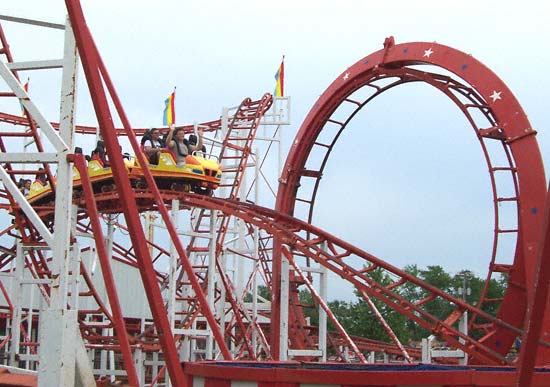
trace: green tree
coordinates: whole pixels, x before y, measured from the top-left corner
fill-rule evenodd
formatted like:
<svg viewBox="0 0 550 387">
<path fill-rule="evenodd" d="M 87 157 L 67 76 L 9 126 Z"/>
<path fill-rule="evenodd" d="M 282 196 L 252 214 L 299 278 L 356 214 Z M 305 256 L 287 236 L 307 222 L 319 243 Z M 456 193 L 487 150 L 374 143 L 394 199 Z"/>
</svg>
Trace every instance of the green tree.
<svg viewBox="0 0 550 387">
<path fill-rule="evenodd" d="M 452 278 L 450 274 L 444 271 L 444 269 L 439 265 L 432 266 L 428 266 L 426 270 L 420 270 L 420 279 L 429 284 L 446 293 L 453 294 L 454 288 Z M 424 305 L 424 310 L 440 320 L 444 320 L 453 311 L 454 307 L 450 302 L 440 297 L 436 297 L 431 301 Z M 424 291 L 424 296 L 430 295 L 430 292 Z"/>
<path fill-rule="evenodd" d="M 338 301 L 340 300 L 330 302 L 329 306 L 332 312 L 348 334 L 388 342 L 390 337 L 384 328 L 377 315 L 362 295 L 356 291 L 357 300 L 352 302 Z M 406 317 L 374 297 L 370 297 L 378 312 L 392 329 L 401 341 L 408 340 L 409 335 L 405 327 Z M 386 272 L 380 269 L 369 272 L 370 277 L 378 284 L 382 286 L 387 286 L 393 282 Z M 336 330 L 335 325 L 329 321 L 329 330 Z"/>
<path fill-rule="evenodd" d="M 466 302 L 481 309 L 481 310 L 495 317 L 505 293 L 507 285 L 507 277 L 502 275 L 495 278 L 491 278 L 488 283 L 485 278 L 478 278 L 471 271 L 463 270 L 454 277 L 457 298 L 464 298 Z M 485 333 L 480 330 L 469 332 L 469 334 L 476 339 L 482 337 Z M 476 316 L 474 326 L 488 322 L 486 319 Z M 487 283 L 487 289 L 484 299 L 485 301 L 479 304 L 480 299 Z M 464 293 L 463 289 L 470 289 Z"/>
<path fill-rule="evenodd" d="M 354 301 L 335 300 L 328 302 L 329 308 L 348 334 L 386 342 L 390 342 L 390 337 L 369 305 L 360 293 L 356 291 Z M 472 291 L 464 295 L 465 301 L 472 305 L 477 305 L 486 282 L 485 278 L 478 278 L 472 271 L 464 270 L 454 275 L 449 274 L 439 265 L 428 266 L 423 269 L 414 264 L 404 267 L 405 272 L 442 291 L 458 299 L 463 299 L 464 277 L 467 276 L 467 285 Z M 430 332 L 402 314 L 374 297 L 370 297 L 372 302 L 402 343 L 406 343 L 410 340 L 418 341 L 429 336 Z M 486 302 L 481 305 L 481 309 L 491 315 L 495 315 L 505 291 L 507 283 L 506 275 L 489 280 L 486 297 L 498 302 Z M 441 321 L 445 320 L 457 306 L 441 297 L 436 297 L 432 300 L 422 304 L 421 308 Z M 299 299 L 305 315 L 310 321 L 311 325 L 318 326 L 319 316 L 319 305 L 307 288 L 303 287 L 299 292 Z M 392 290 L 411 303 L 417 303 L 427 297 L 431 293 L 411 282 L 407 282 L 402 286 L 397 287 Z M 369 277 L 380 286 L 387 286 L 397 280 L 380 268 L 369 272 Z M 269 300 L 271 294 L 266 286 L 259 286 L 259 294 Z M 329 318 L 327 327 L 331 331 L 336 331 L 336 327 Z M 472 337 L 479 337 L 483 332 L 471 332 Z"/>
</svg>

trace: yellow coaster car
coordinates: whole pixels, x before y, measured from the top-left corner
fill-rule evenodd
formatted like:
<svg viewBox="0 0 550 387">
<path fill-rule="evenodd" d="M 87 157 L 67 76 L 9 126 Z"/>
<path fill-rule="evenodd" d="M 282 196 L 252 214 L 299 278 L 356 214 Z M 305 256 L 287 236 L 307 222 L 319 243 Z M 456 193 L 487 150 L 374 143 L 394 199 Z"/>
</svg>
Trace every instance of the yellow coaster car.
<svg viewBox="0 0 550 387">
<path fill-rule="evenodd" d="M 115 189 L 113 178 L 112 169 L 109 167 L 104 167 L 102 163 L 98 160 L 89 160 L 87 170 L 95 193 L 111 191 Z M 55 196 L 51 188 L 50 183 L 43 184 L 39 181 L 35 181 L 31 185 L 28 195 L 26 197 L 29 203 L 35 205 L 53 204 Z M 75 168 L 73 168 L 73 197 L 78 197 L 81 193 L 81 186 L 82 184 L 79 171 Z M 129 172 L 135 162 L 125 159 L 126 170 Z"/>
<path fill-rule="evenodd" d="M 221 167 L 215 158 L 205 158 L 197 154 L 187 156 L 184 166 L 177 166 L 173 156 L 169 151 L 160 153 L 158 165 L 149 164 L 149 168 L 159 188 L 163 189 L 181 191 L 191 191 L 201 194 L 210 195 L 219 186 L 222 173 Z M 88 162 L 88 173 L 95 193 L 107 192 L 115 190 L 112 170 L 109 166 L 105 167 L 101 161 L 93 159 Z M 55 196 L 49 183 L 45 184 L 35 181 L 31 186 L 29 193 L 26 197 L 29 203 L 37 205 L 53 204 Z M 143 171 L 136 159 L 124 159 L 128 174 L 134 188 L 147 188 L 143 175 Z M 82 183 L 78 170 L 73 168 L 73 197 L 80 196 Z"/>
<path fill-rule="evenodd" d="M 88 162 L 88 173 L 94 192 L 107 192 L 115 190 L 112 170 L 110 166 L 106 166 L 100 161 L 96 159 L 93 159 Z M 73 189 L 80 189 L 81 184 L 80 175 L 76 169 L 73 178 Z M 134 160 L 124 158 L 125 167 L 128 173 L 134 165 Z"/>
<path fill-rule="evenodd" d="M 195 154 L 186 156 L 184 165 L 178 166 L 171 152 L 167 151 L 159 153 L 159 164 L 149 164 L 149 168 L 159 188 L 180 191 L 192 191 L 196 193 L 211 195 L 213 190 L 218 188 L 222 174 L 222 170 L 220 165 L 215 158 L 206 158 L 202 152 L 195 152 Z M 136 188 L 145 188 L 146 184 L 143 175 L 143 171 L 138 162 L 131 168 L 130 177 L 133 182 L 134 180 Z"/>
<path fill-rule="evenodd" d="M 45 184 L 39 181 L 34 181 L 31 185 L 29 192 L 26 197 L 29 203 L 37 205 L 42 205 L 54 200 L 53 199 L 52 190 L 49 182 Z"/>
</svg>

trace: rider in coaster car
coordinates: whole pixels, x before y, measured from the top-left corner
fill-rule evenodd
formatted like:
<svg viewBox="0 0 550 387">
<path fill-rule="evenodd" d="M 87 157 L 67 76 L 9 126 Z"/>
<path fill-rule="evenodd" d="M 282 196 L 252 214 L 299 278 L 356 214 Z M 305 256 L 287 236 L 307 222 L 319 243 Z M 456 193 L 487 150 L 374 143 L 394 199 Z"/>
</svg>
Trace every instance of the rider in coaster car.
<svg viewBox="0 0 550 387">
<path fill-rule="evenodd" d="M 160 135 L 160 130 L 156 128 L 152 128 L 146 132 L 141 141 L 142 149 L 148 160 L 150 164 L 158 164 L 159 160 L 159 156 L 165 147 L 164 141 L 162 139 Z"/>
<path fill-rule="evenodd" d="M 186 156 L 197 150 L 201 150 L 203 146 L 203 133 L 202 129 L 198 128 L 198 143 L 192 146 L 185 138 L 185 134 L 184 129 L 180 127 L 176 129 L 175 125 L 171 125 L 167 138 L 167 147 L 172 151 L 175 156 L 177 165 L 180 166 L 184 165 Z"/>
</svg>

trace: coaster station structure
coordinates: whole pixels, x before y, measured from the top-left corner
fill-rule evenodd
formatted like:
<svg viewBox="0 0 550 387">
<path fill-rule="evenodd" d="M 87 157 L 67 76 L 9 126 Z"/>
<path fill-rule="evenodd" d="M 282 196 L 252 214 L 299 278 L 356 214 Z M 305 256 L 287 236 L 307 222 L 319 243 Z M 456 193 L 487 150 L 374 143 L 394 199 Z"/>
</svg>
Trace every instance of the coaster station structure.
<svg viewBox="0 0 550 387">
<path fill-rule="evenodd" d="M 410 364 L 436 355 L 428 346 L 423 353 L 402 343 L 375 304 L 380 301 L 447 343 L 461 362 L 494 366 L 517 365 L 519 380 L 526 386 L 533 374 L 533 364 L 548 364 L 546 295 L 538 284 L 545 284 L 546 189 L 544 171 L 534 131 L 513 94 L 499 78 L 474 58 L 452 48 L 433 43 L 396 43 L 389 37 L 381 50 L 369 55 L 344 71 L 319 98 L 296 135 L 283 168 L 280 157 L 273 157 L 273 147 L 281 147 L 281 126 L 289 123 L 288 99 L 274 99 L 269 93 L 257 100 L 245 99 L 238 107 L 224 110 L 221 119 L 186 127 L 189 134 L 198 127 L 205 129 L 209 153 L 219 157 L 225 175 L 214 197 L 158 188 L 148 167 L 144 167 L 144 185 L 131 187 L 121 152 L 119 139 L 127 138 L 140 165 L 147 165 L 136 138 L 146 130 L 132 128 L 76 0 L 67 0 L 68 20 L 65 26 L 5 17 L 9 22 L 23 22 L 64 30 L 64 56 L 59 60 L 17 62 L 0 24 L 2 99 L 24 105 L 25 116 L 0 112 L 0 175 L 3 185 L 1 206 L 7 221 L 1 237 L 2 347 L 5 364 L 37 371 L 39 385 L 91 384 L 100 376 L 134 385 L 188 385 L 180 362 L 208 359 L 285 361 L 294 359 L 325 362 L 330 353 L 336 361 L 376 362 L 375 351 Z M 327 163 L 341 133 L 363 107 L 385 91 L 410 82 L 424 82 L 438 89 L 454 103 L 472 126 L 486 160 L 493 189 L 495 229 L 486 287 L 476 306 L 432 286 L 382 260 L 312 225 L 314 204 Z M 350 336 L 332 313 L 326 299 L 329 271 L 351 283 L 391 338 L 390 344 Z M 62 69 L 59 124 L 50 122 L 22 86 L 17 73 L 54 68 Z M 111 190 L 93 191 L 83 156 L 74 150 L 79 138 L 100 136 L 106 145 L 114 181 Z M 16 178 L 44 173 L 55 188 L 55 203 L 31 207 L 16 185 Z M 75 125 L 74 114 L 79 60 L 82 65 L 100 129 Z M 506 273 L 510 282 L 504 299 L 494 300 L 487 297 L 488 282 L 498 273 Z M 319 308 L 319 326 L 309 325 L 298 293 L 306 288 Z M 514 260 L 500 263 L 498 251 L 504 235 L 515 237 Z M 442 321 L 430 314 L 428 306 L 436 301 L 454 305 L 454 311 Z M 503 228 L 500 203 L 511 204 L 517 219 L 514 228 Z M 523 354 L 516 363 L 506 355 L 518 337 L 524 338 Z M 401 291 L 412 286 L 424 296 L 415 302 L 404 298 Z M 73 195 L 72 176 L 75 167 L 83 181 L 80 195 Z M 371 274 L 381 271 L 394 281 L 389 284 L 378 283 Z M 499 303 L 496 316 L 483 311 L 486 303 Z M 545 315 L 539 324 L 530 324 L 532 315 Z M 513 195 L 503 195 L 503 186 L 512 187 Z M 263 285 L 269 294 L 260 294 L 259 286 Z M 336 329 L 327 333 L 328 320 Z M 123 127 L 113 127 L 117 118 Z"/>
</svg>

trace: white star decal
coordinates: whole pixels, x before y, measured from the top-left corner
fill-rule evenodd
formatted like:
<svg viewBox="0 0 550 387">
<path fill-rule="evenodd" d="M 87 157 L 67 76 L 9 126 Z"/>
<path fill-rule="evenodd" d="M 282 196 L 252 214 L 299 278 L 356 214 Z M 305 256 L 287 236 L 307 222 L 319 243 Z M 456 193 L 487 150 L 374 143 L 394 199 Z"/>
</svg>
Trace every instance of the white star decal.
<svg viewBox="0 0 550 387">
<path fill-rule="evenodd" d="M 424 55 L 422 56 L 429 58 L 434 51 L 431 48 L 431 46 L 429 49 L 424 51 Z"/>
<path fill-rule="evenodd" d="M 349 72 L 346 72 L 344 76 L 343 75 L 343 80 L 347 80 L 349 77 Z"/>
<path fill-rule="evenodd" d="M 502 92 L 499 91 L 498 93 L 495 89 L 490 97 L 493 101 L 494 103 L 497 100 L 503 99 L 501 97 L 501 95 Z"/>
</svg>

